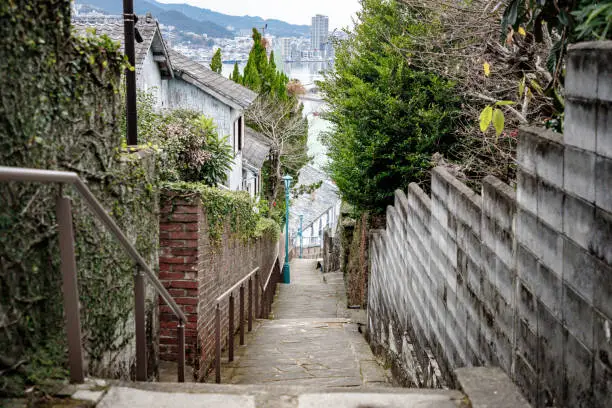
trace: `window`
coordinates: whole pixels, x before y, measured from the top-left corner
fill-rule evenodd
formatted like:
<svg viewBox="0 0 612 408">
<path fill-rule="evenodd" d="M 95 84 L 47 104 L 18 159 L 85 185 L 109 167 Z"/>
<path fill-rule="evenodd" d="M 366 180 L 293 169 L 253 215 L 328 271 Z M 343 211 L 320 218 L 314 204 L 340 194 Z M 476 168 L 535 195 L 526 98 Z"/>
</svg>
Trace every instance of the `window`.
<svg viewBox="0 0 612 408">
<path fill-rule="evenodd" d="M 241 151 L 244 146 L 244 139 L 243 135 L 244 131 L 244 120 L 241 115 L 234 123 L 234 139 L 233 137 L 234 152 L 237 153 Z"/>
</svg>

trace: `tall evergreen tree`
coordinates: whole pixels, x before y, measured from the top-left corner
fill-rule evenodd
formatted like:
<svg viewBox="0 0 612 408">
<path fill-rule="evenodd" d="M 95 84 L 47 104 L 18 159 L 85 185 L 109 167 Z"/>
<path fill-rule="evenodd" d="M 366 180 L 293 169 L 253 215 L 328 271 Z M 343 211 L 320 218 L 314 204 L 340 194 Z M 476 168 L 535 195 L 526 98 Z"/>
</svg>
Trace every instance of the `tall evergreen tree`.
<svg viewBox="0 0 612 408">
<path fill-rule="evenodd" d="M 240 73 L 239 67 L 237 62 L 235 62 L 233 72 L 234 73 L 230 74 L 230 79 L 237 83 L 242 84 L 242 77 Z"/>
<path fill-rule="evenodd" d="M 384 211 L 393 200 L 395 189 L 406 189 L 411 182 L 421 182 L 427 180 L 432 154 L 436 152 L 447 153 L 453 141 L 452 130 L 461 104 L 453 83 L 429 72 L 413 69 L 398 49 L 409 49 L 412 34 L 421 31 L 425 24 L 417 14 L 411 13 L 405 4 L 397 0 L 362 0 L 363 10 L 358 14 L 359 22 L 347 40 L 337 44 L 335 70 L 325 75 L 325 81 L 318 83 L 330 108 L 325 117 L 334 125 L 324 138 L 330 160 L 328 168 L 344 199 L 360 210 Z"/>
<path fill-rule="evenodd" d="M 222 61 L 221 50 L 222 49 L 218 48 L 213 57 L 210 66 L 211 70 L 217 73 L 221 74 L 222 72 Z"/>
</svg>

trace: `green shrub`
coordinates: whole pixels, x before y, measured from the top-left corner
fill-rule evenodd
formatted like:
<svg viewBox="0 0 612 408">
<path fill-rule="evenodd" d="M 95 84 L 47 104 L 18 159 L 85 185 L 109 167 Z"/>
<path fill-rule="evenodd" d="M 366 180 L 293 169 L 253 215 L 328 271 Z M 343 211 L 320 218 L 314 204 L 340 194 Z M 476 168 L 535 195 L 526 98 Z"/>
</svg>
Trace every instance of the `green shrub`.
<svg viewBox="0 0 612 408">
<path fill-rule="evenodd" d="M 406 58 L 396 50 L 406 48 L 411 34 L 417 34 L 424 29 L 424 23 L 395 1 L 365 0 L 354 32 L 349 33 L 349 39 L 336 44 L 336 71 L 326 75 L 325 80 L 319 84 L 330 107 L 326 118 L 333 123 L 333 129 L 323 138 L 331 159 L 328 170 L 345 200 L 360 210 L 382 211 L 392 202 L 394 191 L 399 188 L 405 189 L 410 182 L 426 181 L 433 153 L 447 151 L 453 141 L 451 134 L 460 104 L 453 83 L 437 75 L 412 68 Z"/>
<path fill-rule="evenodd" d="M 163 180 L 170 181 L 202 182 L 210 186 L 225 182 L 229 170 L 233 159 L 230 145 L 222 138 L 218 136 L 217 128 L 211 119 L 192 111 L 177 110 L 165 117 L 162 132 L 163 137 L 160 141 L 160 175 Z"/>
</svg>

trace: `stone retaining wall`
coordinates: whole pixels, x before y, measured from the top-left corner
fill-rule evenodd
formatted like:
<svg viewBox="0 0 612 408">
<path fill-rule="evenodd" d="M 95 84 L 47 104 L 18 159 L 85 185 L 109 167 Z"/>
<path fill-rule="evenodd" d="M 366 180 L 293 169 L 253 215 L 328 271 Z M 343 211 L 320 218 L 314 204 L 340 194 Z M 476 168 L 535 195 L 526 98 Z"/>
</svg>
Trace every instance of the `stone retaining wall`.
<svg viewBox="0 0 612 408">
<path fill-rule="evenodd" d="M 454 385 L 453 370 L 458 367 L 492 365 L 502 367 L 535 406 L 581 407 L 604 407 L 612 404 L 612 116 L 612 42 L 584 43 L 570 49 L 568 66 L 565 134 L 561 135 L 538 129 L 522 129 L 519 135 L 518 152 L 518 185 L 516 191 L 493 177 L 484 178 L 481 195 L 476 194 L 441 168 L 433 169 L 430 199 L 417 185 L 411 184 L 406 194 L 397 190 L 395 204 L 387 209 L 387 229 L 372 232 L 368 320 L 369 337 L 374 346 L 392 358 L 394 369 L 408 383 L 430 386 L 440 381 Z"/>
</svg>

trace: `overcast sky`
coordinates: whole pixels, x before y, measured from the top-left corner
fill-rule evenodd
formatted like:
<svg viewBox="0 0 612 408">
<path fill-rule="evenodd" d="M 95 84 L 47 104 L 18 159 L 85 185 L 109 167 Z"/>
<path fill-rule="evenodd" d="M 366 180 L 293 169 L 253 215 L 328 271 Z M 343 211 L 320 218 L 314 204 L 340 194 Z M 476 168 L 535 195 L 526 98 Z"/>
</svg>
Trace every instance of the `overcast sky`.
<svg viewBox="0 0 612 408">
<path fill-rule="evenodd" d="M 330 30 L 343 27 L 351 24 L 351 18 L 360 7 L 358 0 L 157 0 L 163 3 L 186 3 L 196 6 L 232 15 L 245 15 L 258 16 L 268 19 L 273 18 L 296 24 L 303 24 L 310 25 L 312 16 L 319 14 L 327 15 L 330 19 Z"/>
</svg>

